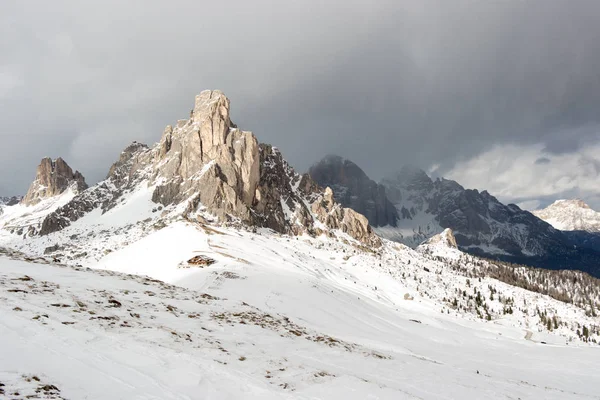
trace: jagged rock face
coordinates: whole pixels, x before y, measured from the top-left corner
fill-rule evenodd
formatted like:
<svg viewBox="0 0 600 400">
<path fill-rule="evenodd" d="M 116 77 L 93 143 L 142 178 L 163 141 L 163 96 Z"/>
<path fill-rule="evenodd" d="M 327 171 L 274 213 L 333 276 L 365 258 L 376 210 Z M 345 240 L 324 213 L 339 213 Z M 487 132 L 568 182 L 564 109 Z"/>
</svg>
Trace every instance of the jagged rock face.
<svg viewBox="0 0 600 400">
<path fill-rule="evenodd" d="M 87 185 L 84 178 L 80 172 L 76 171 L 74 172 L 62 158 L 54 160 L 45 157 L 37 168 L 36 174 L 36 178 L 30 187 L 27 193 L 20 202 L 25 205 L 34 205 L 47 198 L 61 194 L 71 187 L 77 193 L 87 189 Z"/>
<path fill-rule="evenodd" d="M 220 91 L 205 91 L 196 97 L 190 120 L 181 120 L 174 126 L 167 126 L 159 143 L 151 149 L 136 142 L 123 151 L 119 159 L 111 168 L 106 180 L 75 197 L 71 202 L 48 216 L 42 225 L 41 234 L 48 234 L 63 228 L 92 210 L 99 208 L 104 212 L 113 207 L 124 192 L 144 184 L 153 189 L 152 200 L 165 206 L 186 204 L 184 216 L 192 221 L 200 211 L 212 214 L 221 222 L 240 222 L 249 226 L 267 227 L 281 233 L 292 234 L 320 234 L 329 229 L 338 229 L 367 245 L 378 246 L 381 242 L 371 229 L 365 217 L 342 207 L 331 199 L 324 201 L 323 190 L 306 175 L 301 177 L 288 165 L 277 149 L 268 145 L 260 145 L 253 133 L 240 130 L 231 121 L 229 114 L 230 102 Z M 314 202 L 327 204 L 326 208 L 314 207 Z"/>
<path fill-rule="evenodd" d="M 400 241 L 413 247 L 448 228 L 452 229 L 458 246 L 461 250 L 477 255 L 548 268 L 574 268 L 578 269 L 595 268 L 600 262 L 600 254 L 573 248 L 573 244 L 565 235 L 537 217 L 513 204 L 504 205 L 486 191 L 481 191 L 465 189 L 454 181 L 443 179 L 431 180 L 424 171 L 414 168 L 403 168 L 400 173 L 393 177 L 381 181 L 399 212 L 398 232 L 383 231 L 379 233 L 393 240 Z"/>
<path fill-rule="evenodd" d="M 373 232 L 366 217 L 348 208 L 344 208 L 334 200 L 332 191 L 329 187 L 324 190 L 307 174 L 299 175 L 288 164 L 277 149 L 269 145 L 260 144 L 261 164 L 260 179 L 256 197 L 253 207 L 256 225 L 268 227 L 279 232 L 298 235 L 304 233 L 311 235 L 325 233 L 324 228 L 335 229 L 343 232 L 365 244 L 376 247 L 381 245 L 381 241 Z"/>
<path fill-rule="evenodd" d="M 242 131 L 233 126 L 229 116 L 230 102 L 220 91 L 205 91 L 196 97 L 191 119 L 179 121 L 175 128 L 168 126 L 165 130 L 159 146 L 159 151 L 154 160 L 155 179 L 165 182 L 157 186 L 153 200 L 166 205 L 183 201 L 193 196 L 211 212 L 223 218 L 228 214 L 247 222 L 251 220 L 250 208 L 254 200 L 259 179 L 260 163 L 258 141 L 251 132 Z"/>
<path fill-rule="evenodd" d="M 452 229 L 446 228 L 445 230 L 438 234 L 425 241 L 422 245 L 439 245 L 451 248 L 458 249 L 458 245 L 454 236 Z"/>
<path fill-rule="evenodd" d="M 260 176 L 253 205 L 254 217 L 254 223 L 259 226 L 267 227 L 281 233 L 300 234 L 306 232 L 314 235 L 313 224 L 313 218 L 306 202 L 316 201 L 319 188 L 312 182 L 308 176 L 301 176 L 294 171 L 284 159 L 278 149 L 266 144 L 260 144 Z"/>
<path fill-rule="evenodd" d="M 381 242 L 378 237 L 374 235 L 366 217 L 349 208 L 344 208 L 338 203 L 336 203 L 331 189 L 327 187 L 323 195 L 312 204 L 312 210 L 320 222 L 331 228 L 340 230 L 363 242 L 373 246 L 379 246 Z"/>
<path fill-rule="evenodd" d="M 533 214 L 549 223 L 557 229 L 565 231 L 575 231 L 600 232 L 600 213 L 590 208 L 586 203 L 579 199 L 571 200 L 558 200 L 543 210 L 537 210 L 532 212 Z"/>
<path fill-rule="evenodd" d="M 348 207 L 367 217 L 370 224 L 375 227 L 388 225 L 393 227 L 397 225 L 398 214 L 392 203 L 387 199 L 385 187 L 372 180 L 353 162 L 334 155 L 329 155 L 309 169 L 309 174 L 320 186 L 332 188 L 335 199 L 345 207 Z"/>
</svg>

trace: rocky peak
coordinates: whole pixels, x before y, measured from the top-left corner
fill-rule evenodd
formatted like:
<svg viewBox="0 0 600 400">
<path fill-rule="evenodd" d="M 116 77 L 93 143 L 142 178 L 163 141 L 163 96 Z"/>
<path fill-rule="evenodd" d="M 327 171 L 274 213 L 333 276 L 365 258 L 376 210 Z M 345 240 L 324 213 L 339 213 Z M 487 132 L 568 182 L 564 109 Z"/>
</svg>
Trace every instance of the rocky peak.
<svg viewBox="0 0 600 400">
<path fill-rule="evenodd" d="M 454 236 L 452 229 L 446 227 L 442 232 L 438 234 L 433 236 L 424 242 L 423 245 L 434 245 L 443 246 L 451 248 L 458 249 L 458 245 Z"/>
<path fill-rule="evenodd" d="M 230 120 L 230 103 L 223 93 L 216 91 L 202 91 L 196 98 L 190 118 L 166 127 L 159 142 L 152 149 L 136 142 L 122 152 L 118 161 L 111 167 L 106 181 L 100 183 L 47 217 L 42 226 L 42 234 L 52 233 L 63 228 L 93 209 L 100 208 L 105 211 L 118 204 L 117 200 L 123 193 L 143 184 L 152 189 L 152 201 L 166 207 L 184 204 L 183 216 L 190 221 L 204 221 L 202 214 L 208 213 L 221 223 L 243 224 L 254 227 L 267 227 L 284 234 L 319 234 L 339 230 L 365 244 L 376 246 L 380 244 L 379 238 L 374 234 L 365 217 L 339 205 L 307 175 L 301 176 L 290 167 L 276 148 L 269 145 L 261 145 L 251 132 L 240 130 Z"/>
<path fill-rule="evenodd" d="M 196 97 L 192 117 L 188 120 L 180 120 L 175 127 L 167 126 L 164 132 L 157 151 L 153 151 L 153 162 L 154 180 L 161 183 L 155 189 L 153 200 L 166 205 L 180 202 L 194 197 L 194 202 L 203 204 L 209 212 L 216 214 L 223 220 L 229 215 L 247 222 L 252 220 L 250 209 L 253 203 L 259 179 L 260 167 L 258 140 L 251 132 L 239 130 L 233 126 L 229 117 L 230 102 L 221 91 L 204 91 Z"/>
<path fill-rule="evenodd" d="M 552 225 L 554 228 L 565 231 L 577 231 L 600 232 L 600 213 L 590 208 L 590 206 L 580 199 L 573 199 L 571 200 L 558 200 L 543 210 L 538 210 L 531 212 L 536 216 Z"/>
<path fill-rule="evenodd" d="M 61 157 L 54 160 L 50 158 L 43 158 L 39 166 L 37 167 L 36 176 L 27 193 L 21 201 L 21 204 L 28 205 L 34 205 L 45 199 L 61 194 L 70 188 L 76 193 L 83 191 L 88 187 L 82 174 L 78 171 L 73 172 L 71 168 Z"/>
<path fill-rule="evenodd" d="M 361 168 L 351 161 L 335 155 L 328 155 L 309 169 L 309 174 L 321 187 L 331 187 L 336 200 L 344 206 L 352 209 L 361 214 L 365 215 L 372 226 L 396 226 L 398 217 L 396 210 L 387 197 L 385 188 L 369 178 Z"/>
</svg>

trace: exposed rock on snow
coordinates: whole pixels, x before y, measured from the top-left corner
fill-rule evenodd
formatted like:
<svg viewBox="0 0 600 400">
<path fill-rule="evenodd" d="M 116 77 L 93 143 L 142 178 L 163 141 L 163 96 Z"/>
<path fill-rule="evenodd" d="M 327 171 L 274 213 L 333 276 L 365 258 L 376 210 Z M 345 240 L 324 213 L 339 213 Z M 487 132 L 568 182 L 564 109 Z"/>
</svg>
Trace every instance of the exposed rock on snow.
<svg viewBox="0 0 600 400">
<path fill-rule="evenodd" d="M 422 245 L 439 245 L 451 248 L 458 249 L 458 245 L 451 229 L 447 227 L 444 231 L 432 237 L 423 243 Z"/>
<path fill-rule="evenodd" d="M 195 266 L 204 267 L 209 266 L 215 263 L 215 260 L 209 257 L 201 255 L 198 255 L 191 258 L 187 261 L 187 264 L 191 266 Z"/>
<path fill-rule="evenodd" d="M 558 200 L 546 208 L 541 210 L 537 210 L 532 212 L 536 216 L 550 224 L 555 228 L 564 231 L 575 231 L 600 232 L 600 213 L 590 208 L 586 203 L 579 199 L 574 199 L 570 200 Z"/>
<path fill-rule="evenodd" d="M 65 192 L 68 188 L 72 188 L 75 193 L 81 192 L 88 187 L 82 174 L 78 171 L 73 172 L 71 168 L 61 157 L 54 160 L 50 158 L 43 158 L 36 171 L 36 176 L 27 193 L 21 201 L 22 205 L 34 205 L 45 199 L 56 196 Z"/>
</svg>

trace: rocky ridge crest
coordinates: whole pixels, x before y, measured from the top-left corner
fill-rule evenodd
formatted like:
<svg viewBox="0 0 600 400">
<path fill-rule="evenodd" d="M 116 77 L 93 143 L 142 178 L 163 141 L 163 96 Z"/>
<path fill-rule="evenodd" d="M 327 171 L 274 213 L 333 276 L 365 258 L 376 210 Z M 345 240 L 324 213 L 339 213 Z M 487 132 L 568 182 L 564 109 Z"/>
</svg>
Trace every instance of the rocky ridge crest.
<svg viewBox="0 0 600 400">
<path fill-rule="evenodd" d="M 338 230 L 369 246 L 380 246 L 380 239 L 374 234 L 365 217 L 336 203 L 330 195 L 316 184 L 308 175 L 298 175 L 287 163 L 275 147 L 259 143 L 253 133 L 239 129 L 230 119 L 230 101 L 223 93 L 216 91 L 204 91 L 196 96 L 190 119 L 178 121 L 176 125 L 166 127 L 159 142 L 151 148 L 136 142 L 122 152 L 120 158 L 111 168 L 106 180 L 75 197 L 71 202 L 48 216 L 42 225 L 41 234 L 47 234 L 60 230 L 93 209 L 100 207 L 104 213 L 125 193 L 142 184 L 153 190 L 152 200 L 166 208 L 172 208 L 182 204 L 186 205 L 183 214 L 188 220 L 203 220 L 201 213 L 212 214 L 221 223 L 240 223 L 247 226 L 267 227 L 284 234 L 318 234 Z"/>
</svg>

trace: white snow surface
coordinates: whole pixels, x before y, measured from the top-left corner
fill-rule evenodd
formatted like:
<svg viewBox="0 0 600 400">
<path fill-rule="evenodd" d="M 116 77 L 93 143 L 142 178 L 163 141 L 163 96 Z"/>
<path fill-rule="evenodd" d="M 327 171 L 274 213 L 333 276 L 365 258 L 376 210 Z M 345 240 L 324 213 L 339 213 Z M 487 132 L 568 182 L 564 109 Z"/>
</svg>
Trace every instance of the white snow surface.
<svg viewBox="0 0 600 400">
<path fill-rule="evenodd" d="M 91 399 L 435 399 L 443 398 L 480 399 L 491 398 L 598 399 L 600 346 L 579 341 L 574 332 L 578 324 L 599 325 L 598 317 L 587 317 L 581 308 L 488 278 L 470 280 L 456 271 L 455 265 L 476 268 L 475 259 L 441 243 L 421 245 L 417 250 L 384 240 L 383 248 L 369 251 L 347 239 L 282 236 L 263 228 L 254 233 L 244 229 L 204 224 L 177 219 L 171 209 L 160 210 L 150 200 L 151 189 L 140 185 L 138 190 L 125 194 L 119 204 L 104 215 L 95 210 L 62 231 L 41 237 L 20 238 L 10 234 L 0 234 L 0 246 L 11 247 L 32 256 L 41 256 L 49 245 L 62 248 L 51 253 L 57 261 L 24 262 L 21 256 L 0 257 L 0 382 L 5 395 L 22 399 L 40 389 L 48 398 Z M 478 317 L 462 291 L 481 292 L 491 316 L 489 322 Z M 560 317 L 561 326 L 549 333 L 536 314 L 537 308 Z M 200 254 L 216 261 L 206 268 L 191 267 L 186 261 Z M 505 315 L 500 297 L 511 298 L 515 313 Z M 455 298 L 462 307 L 452 307 Z"/>
<path fill-rule="evenodd" d="M 577 231 L 600 232 L 600 213 L 590 208 L 587 204 L 582 201 L 577 199 L 571 200 L 558 200 L 546 208 L 541 210 L 532 211 L 533 214 L 547 222 L 555 228 L 559 230 L 568 231 Z"/>
<path fill-rule="evenodd" d="M 36 227 L 47 215 L 71 201 L 76 194 L 71 187 L 59 195 L 45 199 L 35 205 L 24 205 L 19 203 L 11 206 L 3 206 L 3 211 L 0 215 L 0 230 L 1 234 L 14 229 L 22 229 L 25 233 L 29 227 Z"/>
</svg>

